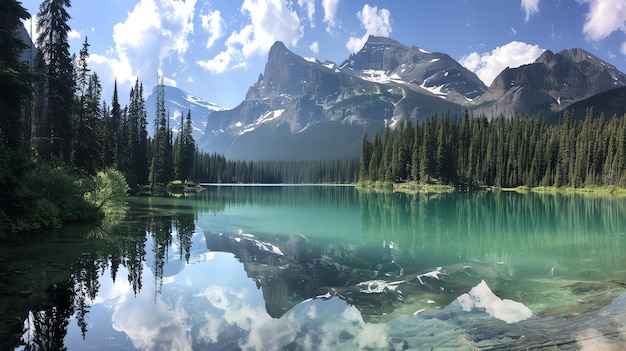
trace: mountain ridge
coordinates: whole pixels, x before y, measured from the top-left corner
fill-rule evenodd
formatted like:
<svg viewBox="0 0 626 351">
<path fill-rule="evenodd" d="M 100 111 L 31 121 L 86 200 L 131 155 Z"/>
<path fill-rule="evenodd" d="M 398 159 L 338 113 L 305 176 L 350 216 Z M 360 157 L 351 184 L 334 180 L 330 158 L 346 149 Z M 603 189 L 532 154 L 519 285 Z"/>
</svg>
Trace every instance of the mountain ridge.
<svg viewBox="0 0 626 351">
<path fill-rule="evenodd" d="M 477 106 L 473 108 L 474 114 L 483 114 L 489 117 L 510 116 L 516 113 L 521 115 L 530 113 L 556 111 L 561 111 L 571 104 L 603 92 L 626 85 L 626 75 L 607 63 L 588 52 L 579 48 L 563 50 L 557 53 L 547 50 L 532 63 L 513 68 L 506 68 L 496 77 L 487 91 L 473 103 Z"/>
<path fill-rule="evenodd" d="M 435 113 L 448 114 L 453 118 L 462 116 L 464 109 L 469 109 L 473 116 L 484 115 L 489 118 L 546 112 L 557 113 L 571 104 L 604 91 L 626 85 L 626 76 L 614 67 L 582 49 L 569 49 L 554 53 L 548 50 L 532 63 L 513 68 L 505 68 L 488 87 L 474 74 L 446 54 L 428 51 L 415 46 L 409 47 L 390 38 L 370 36 L 361 50 L 339 64 L 301 56 L 288 49 L 283 42 L 275 42 L 269 50 L 265 68 L 239 105 L 207 114 L 204 132 L 197 140 L 200 149 L 220 153 L 232 159 L 324 159 L 340 157 L 357 157 L 360 151 L 360 137 L 363 133 L 372 134 L 386 127 L 394 128 L 405 120 L 417 122 Z"/>
</svg>

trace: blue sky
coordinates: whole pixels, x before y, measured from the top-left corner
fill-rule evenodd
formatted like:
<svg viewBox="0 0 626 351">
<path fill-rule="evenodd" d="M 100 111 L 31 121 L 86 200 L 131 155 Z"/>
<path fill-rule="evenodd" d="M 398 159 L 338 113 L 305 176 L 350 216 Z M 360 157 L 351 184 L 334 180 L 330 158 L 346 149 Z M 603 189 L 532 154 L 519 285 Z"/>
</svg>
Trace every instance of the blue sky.
<svg viewBox="0 0 626 351">
<path fill-rule="evenodd" d="M 505 66 L 514 67 L 534 61 L 546 48 L 555 52 L 579 46 L 626 72 L 626 0 L 410 0 L 406 1 L 390 0 L 367 1 L 335 0 L 74 0 L 70 9 L 72 32 L 70 42 L 72 52 L 78 53 L 86 36 L 90 44 L 90 67 L 98 73 L 103 83 L 104 95 L 110 99 L 114 77 L 118 82 L 121 96 L 126 96 L 137 76 L 149 92 L 156 80 L 157 72 L 161 72 L 167 83 L 225 107 L 234 107 L 243 100 L 248 89 L 263 71 L 270 46 L 279 39 L 298 55 L 341 63 L 353 52 L 358 52 L 368 34 L 390 37 L 406 45 L 448 54 L 476 73 L 487 85 Z M 22 4 L 35 16 L 41 0 L 23 0 Z"/>
</svg>

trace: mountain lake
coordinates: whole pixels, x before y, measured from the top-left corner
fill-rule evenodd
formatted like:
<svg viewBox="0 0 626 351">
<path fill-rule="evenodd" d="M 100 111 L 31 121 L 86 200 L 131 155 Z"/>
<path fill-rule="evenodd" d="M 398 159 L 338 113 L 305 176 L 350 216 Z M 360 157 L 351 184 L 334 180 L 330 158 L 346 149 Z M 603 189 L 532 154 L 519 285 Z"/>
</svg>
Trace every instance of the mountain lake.
<svg viewBox="0 0 626 351">
<path fill-rule="evenodd" d="M 417 194 L 366 191 L 347 186 L 206 186 L 204 191 L 174 198 L 132 197 L 127 212 L 111 216 L 95 226 L 69 226 L 49 232 L 8 238 L 0 249 L 0 349 L 16 350 L 535 350 L 619 350 L 626 344 L 626 197 L 496 192 Z"/>
</svg>

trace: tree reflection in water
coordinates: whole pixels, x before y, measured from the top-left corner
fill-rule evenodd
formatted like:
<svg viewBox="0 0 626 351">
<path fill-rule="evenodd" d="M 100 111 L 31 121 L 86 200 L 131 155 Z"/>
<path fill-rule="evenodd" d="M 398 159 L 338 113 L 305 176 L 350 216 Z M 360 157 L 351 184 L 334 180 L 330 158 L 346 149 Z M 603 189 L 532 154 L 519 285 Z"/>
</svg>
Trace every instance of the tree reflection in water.
<svg viewBox="0 0 626 351">
<path fill-rule="evenodd" d="M 626 201 L 606 198 L 588 198 L 565 195 L 549 195 L 497 193 L 414 195 L 387 193 L 358 192 L 353 189 L 305 188 L 294 191 L 277 188 L 219 187 L 190 198 L 172 199 L 148 198 L 139 200 L 121 220 L 101 224 L 96 228 L 63 229 L 63 235 L 41 235 L 36 243 L 14 252 L 9 245 L 0 249 L 5 261 L 19 269 L 0 265 L 3 288 L 8 286 L 6 303 L 0 312 L 0 346 L 13 349 L 21 343 L 28 350 L 65 349 L 63 342 L 73 315 L 84 337 L 88 332 L 89 312 L 101 288 L 102 277 L 109 272 L 113 283 L 125 268 L 130 287 L 136 296 L 141 292 L 145 264 L 152 270 L 156 297 L 170 272 L 167 263 L 174 257 L 188 263 L 191 258 L 191 243 L 200 215 L 219 214 L 230 207 L 245 208 L 245 218 L 252 207 L 260 217 L 273 212 L 278 218 L 264 218 L 267 227 L 254 227 L 251 233 L 256 241 L 247 241 L 248 236 L 229 235 L 223 228 L 205 235 L 207 247 L 213 251 L 231 252 L 243 263 L 247 277 L 253 279 L 262 290 L 268 316 L 279 318 L 310 297 L 325 296 L 331 290 L 351 306 L 355 306 L 366 321 L 386 322 L 400 315 L 411 316 L 416 308 L 432 307 L 430 296 L 442 308 L 452 303 L 459 295 L 484 280 L 498 297 L 521 302 L 532 308 L 548 302 L 544 288 L 570 289 L 576 295 L 595 291 L 592 283 L 605 284 L 620 271 L 603 272 L 606 267 L 624 267 L 626 258 L 615 249 L 624 246 L 622 233 L 626 209 Z M 336 227 L 348 219 L 337 216 L 322 223 L 297 223 L 303 232 L 283 233 L 284 223 L 296 219 L 286 218 L 283 208 L 273 211 L 277 206 L 311 209 L 321 205 L 327 208 L 325 214 L 340 212 L 353 217 L 355 230 L 337 231 Z M 321 227 L 332 235 L 318 237 L 305 232 Z M 436 274 L 438 266 L 444 266 L 442 279 L 428 278 L 428 273 Z M 553 315 L 571 312 L 570 306 L 556 306 Z M 608 301 L 585 304 L 597 308 Z M 274 253 L 265 255 L 257 248 L 265 248 Z M 390 292 L 385 295 L 377 292 L 385 288 Z M 523 285 L 537 284 L 535 290 Z M 274 248 L 285 254 L 277 257 Z M 624 289 L 616 281 L 615 290 Z M 579 284 L 565 285 L 565 280 Z"/>
<path fill-rule="evenodd" d="M 96 298 L 100 288 L 100 279 L 108 270 L 114 283 L 121 266 L 128 271 L 127 279 L 135 295 L 142 290 L 142 275 L 146 258 L 146 242 L 150 237 L 153 242 L 155 291 L 160 291 L 167 254 L 175 229 L 180 250 L 179 255 L 188 261 L 190 256 L 191 237 L 194 231 L 195 214 L 184 211 L 178 212 L 175 205 L 172 211 L 164 212 L 160 209 L 153 208 L 109 217 L 97 226 L 66 228 L 27 238 L 12 238 L 15 245 L 20 247 L 20 252 L 11 252 L 11 245 L 3 248 L 0 257 L 13 263 L 8 267 L 0 268 L 0 273 L 9 279 L 3 283 L 13 288 L 5 293 L 19 303 L 6 308 L 11 310 L 0 315 L 1 325 L 7 326 L 0 333 L 0 349 L 14 349 L 20 345 L 26 350 L 66 350 L 64 343 L 70 319 L 74 316 L 84 338 L 88 331 L 88 317 L 91 305 Z M 16 268 L 22 260 L 31 269 Z M 176 203 L 187 209 L 184 198 Z M 29 245 L 25 240 L 34 240 L 38 245 Z M 34 268 L 32 262 L 42 262 Z"/>
</svg>

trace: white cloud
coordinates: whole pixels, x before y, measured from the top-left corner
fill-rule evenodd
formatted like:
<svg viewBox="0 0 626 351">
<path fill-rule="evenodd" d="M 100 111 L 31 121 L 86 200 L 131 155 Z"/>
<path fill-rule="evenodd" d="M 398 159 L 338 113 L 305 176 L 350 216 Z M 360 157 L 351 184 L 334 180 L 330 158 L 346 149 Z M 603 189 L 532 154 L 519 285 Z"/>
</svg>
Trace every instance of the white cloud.
<svg viewBox="0 0 626 351">
<path fill-rule="evenodd" d="M 206 45 L 206 49 L 212 47 L 216 40 L 223 36 L 225 34 L 224 23 L 220 11 L 216 10 L 206 15 L 201 15 L 201 20 L 202 26 L 209 34 Z"/>
<path fill-rule="evenodd" d="M 208 71 L 214 73 L 218 74 L 223 72 L 230 68 L 231 62 L 234 60 L 242 60 L 240 52 L 233 47 L 229 47 L 224 51 L 223 51 L 218 54 L 213 58 L 208 60 L 197 60 L 196 62 L 199 66 Z"/>
<path fill-rule="evenodd" d="M 362 37 L 350 37 L 346 45 L 346 46 L 350 52 L 354 53 L 360 50 L 366 42 L 369 35 L 382 36 L 387 37 L 392 32 L 390 11 L 384 8 L 379 10 L 376 6 L 371 7 L 367 4 L 365 4 L 362 10 L 357 13 L 357 16 L 366 32 Z"/>
<path fill-rule="evenodd" d="M 79 39 L 81 36 L 81 34 L 76 30 L 75 29 L 71 29 L 68 33 L 68 38 L 69 40 L 74 39 Z"/>
<path fill-rule="evenodd" d="M 163 60 L 169 56 L 176 55 L 181 62 L 190 45 L 188 39 L 189 34 L 193 32 L 194 7 L 197 0 L 139 0 L 124 22 L 118 23 L 113 27 L 113 38 L 116 46 L 107 54 L 111 55 L 105 59 L 109 69 L 120 84 L 128 83 L 132 84 L 137 76 L 145 79 L 154 77 Z M 95 56 L 93 60 L 102 61 L 102 57 Z"/>
<path fill-rule="evenodd" d="M 521 0 L 521 8 L 524 10 L 525 14 L 525 22 L 527 22 L 530 20 L 530 16 L 536 13 L 539 13 L 539 0 Z"/>
<path fill-rule="evenodd" d="M 335 18 L 337 11 L 339 0 L 322 0 L 322 5 L 324 12 L 324 22 L 328 22 L 327 28 L 327 32 L 330 32 L 332 28 L 336 25 Z"/>
<path fill-rule="evenodd" d="M 314 18 L 315 10 L 316 12 L 315 5 L 315 0 L 298 0 L 298 5 L 302 8 L 306 8 L 307 16 L 311 28 L 315 27 Z"/>
<path fill-rule="evenodd" d="M 250 22 L 237 32 L 233 32 L 226 41 L 226 49 L 211 59 L 195 61 L 203 68 L 214 73 L 220 73 L 228 69 L 234 69 L 247 66 L 245 60 L 254 55 L 267 53 L 274 42 L 281 41 L 288 45 L 295 46 L 303 35 L 303 28 L 296 12 L 290 7 L 290 3 L 286 0 L 245 0 L 240 9 L 243 14 L 248 16 Z"/>
<path fill-rule="evenodd" d="M 177 86 L 177 84 L 175 80 L 173 78 L 165 77 L 161 69 L 158 69 L 157 72 L 158 76 L 162 79 L 164 85 L 175 87 Z M 174 75 L 175 77 L 175 74 Z"/>
<path fill-rule="evenodd" d="M 531 45 L 523 42 L 513 41 L 505 45 L 496 48 L 490 52 L 482 53 L 473 52 L 461 58 L 459 62 L 468 69 L 476 73 L 481 80 L 488 86 L 492 83 L 494 78 L 504 69 L 508 67 L 512 68 L 531 63 L 537 59 L 545 50 L 540 48 L 536 45 Z"/>
<path fill-rule="evenodd" d="M 312 52 L 316 54 L 320 53 L 319 52 L 319 43 L 318 41 L 314 41 L 309 47 Z"/>
<path fill-rule="evenodd" d="M 626 5 L 623 0 L 583 0 L 589 4 L 589 11 L 585 17 L 585 22 L 583 26 L 583 33 L 591 40 L 598 41 L 607 37 L 616 31 L 620 31 L 626 35 Z M 626 55 L 626 40 L 622 43 L 621 50 L 622 54 Z"/>
</svg>

